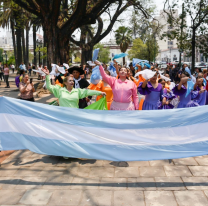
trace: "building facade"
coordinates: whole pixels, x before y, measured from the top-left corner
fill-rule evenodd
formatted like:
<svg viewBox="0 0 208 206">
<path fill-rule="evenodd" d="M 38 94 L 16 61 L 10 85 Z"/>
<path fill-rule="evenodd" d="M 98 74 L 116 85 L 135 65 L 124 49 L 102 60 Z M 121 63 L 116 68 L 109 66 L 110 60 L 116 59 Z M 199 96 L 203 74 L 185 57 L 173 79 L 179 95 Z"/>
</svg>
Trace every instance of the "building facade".
<svg viewBox="0 0 208 206">
<path fill-rule="evenodd" d="M 160 15 L 157 17 L 156 18 L 159 24 L 162 28 L 159 35 L 156 39 L 159 47 L 159 53 L 156 59 L 158 61 L 164 61 L 168 63 L 170 62 L 177 61 L 179 60 L 179 56 L 180 54 L 178 50 L 177 44 L 177 40 L 176 39 L 172 40 L 170 40 L 166 37 L 162 39 L 160 37 L 165 33 L 171 32 L 172 28 L 173 29 L 167 22 L 168 17 L 166 13 L 164 11 L 160 11 Z M 175 18 L 178 18 L 178 10 L 175 10 L 175 14 L 174 12 Z"/>
</svg>

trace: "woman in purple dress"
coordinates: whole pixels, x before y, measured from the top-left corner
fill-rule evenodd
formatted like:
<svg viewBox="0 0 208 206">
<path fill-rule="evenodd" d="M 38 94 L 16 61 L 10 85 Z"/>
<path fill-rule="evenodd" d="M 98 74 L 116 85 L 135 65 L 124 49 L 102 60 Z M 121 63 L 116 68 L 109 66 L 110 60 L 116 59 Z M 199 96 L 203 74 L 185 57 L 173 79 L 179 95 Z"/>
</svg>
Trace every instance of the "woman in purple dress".
<svg viewBox="0 0 208 206">
<path fill-rule="evenodd" d="M 175 95 L 180 96 L 180 101 L 177 108 L 195 107 L 200 105 L 196 102 L 191 100 L 196 98 L 198 97 L 199 93 L 198 91 L 192 91 L 194 90 L 189 91 L 188 86 L 188 81 L 191 81 L 191 78 L 188 72 L 182 72 L 181 77 L 180 83 L 173 88 L 173 90 L 172 90 Z"/>
<path fill-rule="evenodd" d="M 142 108 L 142 110 L 158 110 L 159 105 L 160 107 L 160 102 L 162 102 L 162 104 L 165 104 L 165 98 L 162 97 L 163 93 L 163 89 L 161 84 L 157 82 L 157 73 L 155 73 L 155 75 L 151 78 L 149 80 L 147 79 L 139 84 L 138 90 L 140 94 L 145 95 L 145 99 Z"/>
<path fill-rule="evenodd" d="M 207 93 L 206 88 L 203 83 L 203 78 L 197 77 L 197 79 L 196 83 L 194 87 L 195 91 L 198 91 L 199 93 L 199 95 L 193 100 L 196 102 L 201 106 L 205 105 L 206 103 L 206 99 Z"/>
<path fill-rule="evenodd" d="M 175 97 L 176 99 L 176 97 L 171 90 L 170 90 L 166 88 L 165 87 L 165 81 L 162 79 L 161 79 L 157 82 L 161 84 L 163 89 L 163 93 L 162 97 L 165 98 L 165 104 L 162 104 L 162 101 L 161 104 L 158 108 L 159 109 L 173 109 L 174 107 L 171 103 L 171 102 Z"/>
</svg>

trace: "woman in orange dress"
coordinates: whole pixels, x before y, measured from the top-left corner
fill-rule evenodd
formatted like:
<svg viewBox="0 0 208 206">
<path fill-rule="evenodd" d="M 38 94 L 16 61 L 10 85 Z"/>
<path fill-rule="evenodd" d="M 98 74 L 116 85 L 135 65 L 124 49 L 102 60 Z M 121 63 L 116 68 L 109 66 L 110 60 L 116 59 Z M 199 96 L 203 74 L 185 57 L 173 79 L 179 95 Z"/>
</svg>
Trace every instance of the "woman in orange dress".
<svg viewBox="0 0 208 206">
<path fill-rule="evenodd" d="M 108 110 L 110 110 L 110 107 L 113 100 L 113 93 L 111 88 L 107 83 L 102 80 L 101 79 L 97 85 L 91 84 L 89 85 L 88 89 L 99 91 L 107 93 L 106 94 L 106 98 L 107 102 Z M 100 100 L 102 97 L 102 95 L 99 96 L 98 95 L 96 101 Z M 106 70 L 105 72 L 110 76 L 110 72 Z"/>
</svg>

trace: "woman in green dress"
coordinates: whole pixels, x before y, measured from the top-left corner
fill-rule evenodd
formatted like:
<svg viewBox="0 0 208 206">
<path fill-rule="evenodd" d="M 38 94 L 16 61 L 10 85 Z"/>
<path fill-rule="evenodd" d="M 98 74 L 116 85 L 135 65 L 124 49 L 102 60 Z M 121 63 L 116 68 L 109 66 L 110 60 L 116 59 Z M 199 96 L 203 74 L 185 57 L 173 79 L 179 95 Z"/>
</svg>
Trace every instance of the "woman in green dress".
<svg viewBox="0 0 208 206">
<path fill-rule="evenodd" d="M 54 94 L 55 97 L 59 99 L 59 105 L 65 107 L 75 108 L 79 108 L 78 103 L 79 103 L 79 99 L 82 99 L 88 96 L 98 95 L 102 95 L 105 96 L 106 94 L 105 92 L 95 91 L 96 90 L 83 89 L 79 89 L 81 88 L 75 89 L 73 88 L 74 82 L 73 77 L 69 76 L 65 77 L 64 82 L 63 80 L 64 87 L 61 87 L 57 85 L 51 85 L 49 71 L 46 66 L 45 68 L 41 70 L 46 74 L 46 87 L 50 92 Z"/>
</svg>

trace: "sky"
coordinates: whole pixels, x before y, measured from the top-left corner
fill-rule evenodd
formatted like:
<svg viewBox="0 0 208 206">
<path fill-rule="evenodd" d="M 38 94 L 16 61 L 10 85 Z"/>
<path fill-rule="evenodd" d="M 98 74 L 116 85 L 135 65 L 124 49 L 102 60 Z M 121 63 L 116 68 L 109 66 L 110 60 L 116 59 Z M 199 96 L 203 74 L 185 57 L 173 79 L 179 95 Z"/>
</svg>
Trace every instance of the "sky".
<svg viewBox="0 0 208 206">
<path fill-rule="evenodd" d="M 164 1 L 166 0 L 153 0 L 157 7 L 157 12 L 155 13 L 159 14 L 159 11 L 163 9 Z M 106 38 L 101 41 L 103 42 L 108 41 L 110 39 L 114 38 L 114 35 L 112 31 Z M 7 30 L 9 29 L 4 29 L 0 27 L 0 37 L 5 36 L 6 36 L 6 30 Z M 42 29 L 41 28 L 39 31 L 36 32 L 42 35 L 43 33 Z M 30 33 L 32 33 L 32 29 L 31 28 Z M 127 24 L 128 26 L 128 21 Z M 116 25 L 119 26 L 121 25 Z"/>
</svg>

